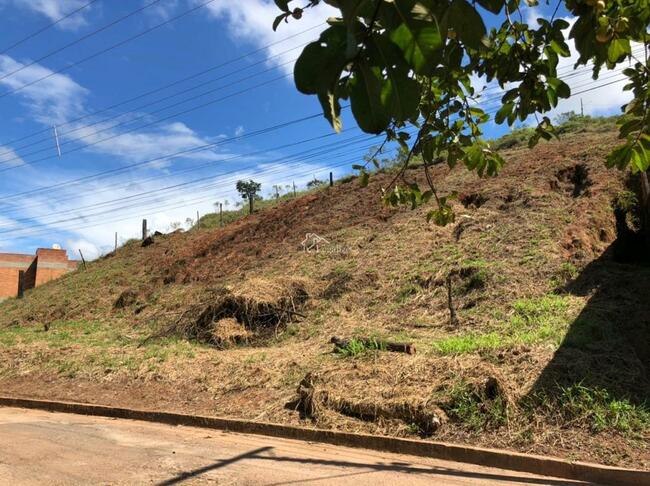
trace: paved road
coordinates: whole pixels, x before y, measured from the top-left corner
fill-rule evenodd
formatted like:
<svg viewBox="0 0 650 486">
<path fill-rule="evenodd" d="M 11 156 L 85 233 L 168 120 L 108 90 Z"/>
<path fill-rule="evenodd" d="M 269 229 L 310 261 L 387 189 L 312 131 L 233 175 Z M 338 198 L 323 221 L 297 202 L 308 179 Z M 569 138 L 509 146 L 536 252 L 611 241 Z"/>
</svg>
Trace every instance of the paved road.
<svg viewBox="0 0 650 486">
<path fill-rule="evenodd" d="M 285 485 L 290 484 L 325 485 L 344 484 L 381 486 L 402 484 L 413 485 L 467 486 L 510 485 L 543 485 L 584 484 L 500 470 L 436 460 L 341 447 L 186 427 L 179 427 L 135 421 L 81 416 L 0 407 L 0 485 L 152 484 Z"/>
</svg>

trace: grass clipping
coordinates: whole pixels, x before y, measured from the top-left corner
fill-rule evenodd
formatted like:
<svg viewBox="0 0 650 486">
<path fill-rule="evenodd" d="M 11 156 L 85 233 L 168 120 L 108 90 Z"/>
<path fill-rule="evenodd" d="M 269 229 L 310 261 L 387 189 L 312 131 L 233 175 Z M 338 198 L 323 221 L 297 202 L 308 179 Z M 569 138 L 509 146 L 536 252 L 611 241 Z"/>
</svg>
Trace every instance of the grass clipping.
<svg viewBox="0 0 650 486">
<path fill-rule="evenodd" d="M 176 321 L 154 337 L 175 335 L 221 347 L 227 347 L 234 344 L 242 344 L 276 335 L 284 329 L 288 323 L 303 315 L 298 312 L 305 304 L 308 298 L 308 294 L 302 281 L 291 279 L 270 281 L 263 279 L 251 279 L 234 288 L 226 287 L 210 290 L 205 300 L 184 311 Z"/>
</svg>

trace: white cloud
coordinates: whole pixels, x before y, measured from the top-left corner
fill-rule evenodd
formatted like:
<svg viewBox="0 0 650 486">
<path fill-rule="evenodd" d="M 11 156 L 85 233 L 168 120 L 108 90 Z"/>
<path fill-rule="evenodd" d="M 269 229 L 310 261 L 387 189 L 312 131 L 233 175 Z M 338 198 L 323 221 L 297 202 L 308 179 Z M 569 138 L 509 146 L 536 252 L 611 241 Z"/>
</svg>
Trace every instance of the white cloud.
<svg viewBox="0 0 650 486">
<path fill-rule="evenodd" d="M 100 248 L 95 244 L 84 239 L 76 239 L 74 240 L 68 239 L 62 247 L 67 250 L 68 256 L 71 259 L 80 259 L 79 249 L 83 255 L 84 259 L 88 261 L 96 259 L 104 253 L 106 253 L 105 249 Z"/>
<path fill-rule="evenodd" d="M 57 190 L 60 201 L 50 195 L 35 195 L 30 200 L 30 204 L 21 209 L 20 218 L 29 218 L 33 229 L 9 231 L 13 227 L 20 226 L 20 222 L 0 217 L 0 241 L 7 235 L 14 241 L 28 237 L 38 240 L 40 245 L 48 247 L 58 242 L 72 254 L 77 255 L 80 248 L 88 260 L 113 250 L 115 231 L 120 243 L 140 236 L 142 219 L 146 218 L 151 231 L 170 231 L 172 223 L 180 223 L 186 228 L 186 218 L 196 219 L 197 210 L 201 216 L 215 211 L 214 201 L 228 202 L 224 209 L 232 209 L 241 199 L 235 188 L 235 180 L 251 178 L 262 184 L 262 194 L 269 194 L 274 184 L 286 185 L 295 182 L 299 189 L 317 173 L 321 178 L 328 169 L 318 163 L 300 162 L 287 166 L 281 163 L 263 163 L 247 167 L 236 173 L 223 176 L 216 175 L 198 184 L 170 190 L 164 188 L 177 183 L 180 179 L 147 181 L 135 187 L 129 186 L 130 177 L 124 174 L 116 181 L 97 180 L 88 182 L 83 191 L 73 187 Z M 137 192 L 152 191 L 145 198 L 134 197 Z M 11 246 L 3 241 L 0 246 Z M 44 225 L 36 229 L 33 225 Z"/>
<path fill-rule="evenodd" d="M 126 116 L 105 123 L 92 117 L 88 117 L 77 123 L 66 123 L 70 120 L 78 118 L 87 114 L 86 99 L 90 92 L 65 74 L 52 74 L 52 71 L 38 64 L 34 64 L 15 74 L 0 80 L 0 86 L 15 89 L 46 76 L 52 76 L 14 93 L 27 109 L 34 120 L 46 126 L 65 125 L 58 129 L 64 155 L 66 149 L 79 143 L 94 144 L 86 149 L 95 153 L 116 156 L 132 161 L 140 161 L 191 149 L 214 142 L 213 138 L 208 139 L 201 137 L 185 124 L 180 122 L 170 122 L 166 124 L 126 133 L 135 127 L 127 124 L 121 131 L 112 128 L 127 121 Z M 20 68 L 23 64 L 6 55 L 0 55 L 0 76 Z M 189 154 L 185 158 L 202 159 L 209 157 L 222 157 L 223 153 L 214 150 Z M 140 113 L 130 114 L 131 119 L 144 117 L 139 124 L 150 120 L 147 116 Z M 169 166 L 169 161 L 158 161 L 158 169 Z M 16 155 L 5 154 L 0 160 L 13 159 Z M 12 148 L 8 147 L 0 152 L 6 152 Z M 67 143 L 74 140 L 75 144 Z M 40 150 L 36 148 L 27 151 Z"/>
<path fill-rule="evenodd" d="M 23 165 L 26 163 L 14 150 L 9 147 L 0 145 L 0 168 L 13 167 Z"/>
<path fill-rule="evenodd" d="M 301 20 L 290 19 L 288 23 L 282 23 L 275 33 L 272 29 L 273 20 L 281 13 L 273 1 L 263 0 L 250 0 L 233 2 L 229 0 L 216 0 L 207 6 L 213 16 L 220 20 L 226 19 L 229 31 L 235 39 L 248 42 L 258 47 L 269 45 L 291 36 L 296 36 L 289 40 L 266 48 L 267 56 L 272 58 L 269 62 L 281 67 L 285 72 L 289 73 L 293 71 L 293 59 L 299 55 L 300 51 L 298 47 L 306 43 L 317 39 L 322 29 L 314 29 L 303 34 L 297 35 L 301 32 L 324 23 L 328 17 L 340 15 L 338 10 L 322 2 L 317 7 L 306 10 Z M 194 0 L 196 4 L 204 0 Z M 296 48 L 290 52 L 285 51 Z"/>
<path fill-rule="evenodd" d="M 158 158 L 164 155 L 188 151 L 215 142 L 213 138 L 208 139 L 200 136 L 186 125 L 180 122 L 160 125 L 154 128 L 121 134 L 110 127 L 117 124 L 113 121 L 109 123 L 102 123 L 89 127 L 82 125 L 72 125 L 67 132 L 63 132 L 61 137 L 66 140 L 80 140 L 86 144 L 94 144 L 86 150 L 96 153 L 120 157 L 127 160 L 138 162 Z M 198 160 L 222 158 L 230 155 L 226 152 L 213 149 L 206 149 L 184 154 L 180 158 Z M 169 166 L 174 157 L 157 160 L 151 164 L 146 165 L 150 168 L 164 168 Z M 67 146 L 63 145 L 62 149 L 64 153 Z"/>
<path fill-rule="evenodd" d="M 49 76 L 36 84 L 26 87 L 15 93 L 28 108 L 31 115 L 39 122 L 49 126 L 60 124 L 84 112 L 84 101 L 89 91 L 82 87 L 68 76 L 61 74 L 55 74 L 49 69 L 38 64 L 34 64 L 1 80 L 0 84 L 10 90 L 18 89 L 38 79 Z M 6 55 L 0 55 L 0 78 L 21 68 L 24 64 Z"/>
<path fill-rule="evenodd" d="M 245 130 L 243 126 L 239 125 L 240 126 L 237 126 L 234 133 L 236 137 L 238 137 L 242 136 L 245 132 Z"/>
<path fill-rule="evenodd" d="M 88 0 L 12 0 L 17 7 L 23 8 L 46 17 L 51 21 L 55 21 L 76 10 L 88 3 Z M 94 6 L 89 6 L 68 18 L 58 23 L 57 27 L 61 29 L 75 30 L 88 24 L 87 17 L 92 10 Z"/>
</svg>

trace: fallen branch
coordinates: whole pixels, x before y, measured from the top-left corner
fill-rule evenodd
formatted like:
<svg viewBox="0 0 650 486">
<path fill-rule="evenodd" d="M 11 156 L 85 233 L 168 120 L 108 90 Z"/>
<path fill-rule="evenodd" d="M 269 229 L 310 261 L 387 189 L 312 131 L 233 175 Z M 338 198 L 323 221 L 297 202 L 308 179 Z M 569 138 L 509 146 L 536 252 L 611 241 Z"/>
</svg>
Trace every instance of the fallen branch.
<svg viewBox="0 0 650 486">
<path fill-rule="evenodd" d="M 392 352 L 400 352 L 412 355 L 416 353 L 416 347 L 411 343 L 401 343 L 386 341 L 380 341 L 376 339 L 368 338 L 356 338 L 356 341 L 360 342 L 366 347 L 373 349 L 384 350 Z M 348 347 L 351 341 L 333 336 L 330 341 L 334 345 L 336 349 L 343 349 Z"/>
</svg>

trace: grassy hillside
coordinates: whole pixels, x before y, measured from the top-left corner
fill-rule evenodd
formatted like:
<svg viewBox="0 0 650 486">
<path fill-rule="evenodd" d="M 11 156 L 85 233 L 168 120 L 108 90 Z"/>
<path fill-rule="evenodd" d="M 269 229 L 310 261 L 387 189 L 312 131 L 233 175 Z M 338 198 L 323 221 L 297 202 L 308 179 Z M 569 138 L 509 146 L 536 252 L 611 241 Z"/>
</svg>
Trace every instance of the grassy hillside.
<svg viewBox="0 0 650 486">
<path fill-rule="evenodd" d="M 3 393 L 186 411 L 313 426 L 446 440 L 650 468 L 650 369 L 650 269 L 614 263 L 609 256 L 615 235 L 610 203 L 624 187 L 621 174 L 604 169 L 604 156 L 616 141 L 610 125 L 599 122 L 569 130 L 560 142 L 543 143 L 530 152 L 521 142 L 508 143 L 507 166 L 499 178 L 482 180 L 466 171 L 437 166 L 433 172 L 443 190 L 459 190 L 456 224 L 442 229 L 425 223 L 426 210 L 388 210 L 379 203 L 379 192 L 392 175 L 378 173 L 364 189 L 351 180 L 282 201 L 251 216 L 233 215 L 222 229 L 211 215 L 192 231 L 157 237 L 153 245 L 143 248 L 135 241 L 87 267 L 0 306 L 0 383 Z M 301 243 L 313 233 L 325 239 L 319 252 L 305 252 Z M 416 354 L 392 352 L 386 342 L 413 343 Z M 337 348 L 329 341 L 334 336 L 346 341 Z M 409 180 L 422 177 L 418 170 L 407 173 Z M 449 294 L 457 320 L 450 319 Z"/>
</svg>

